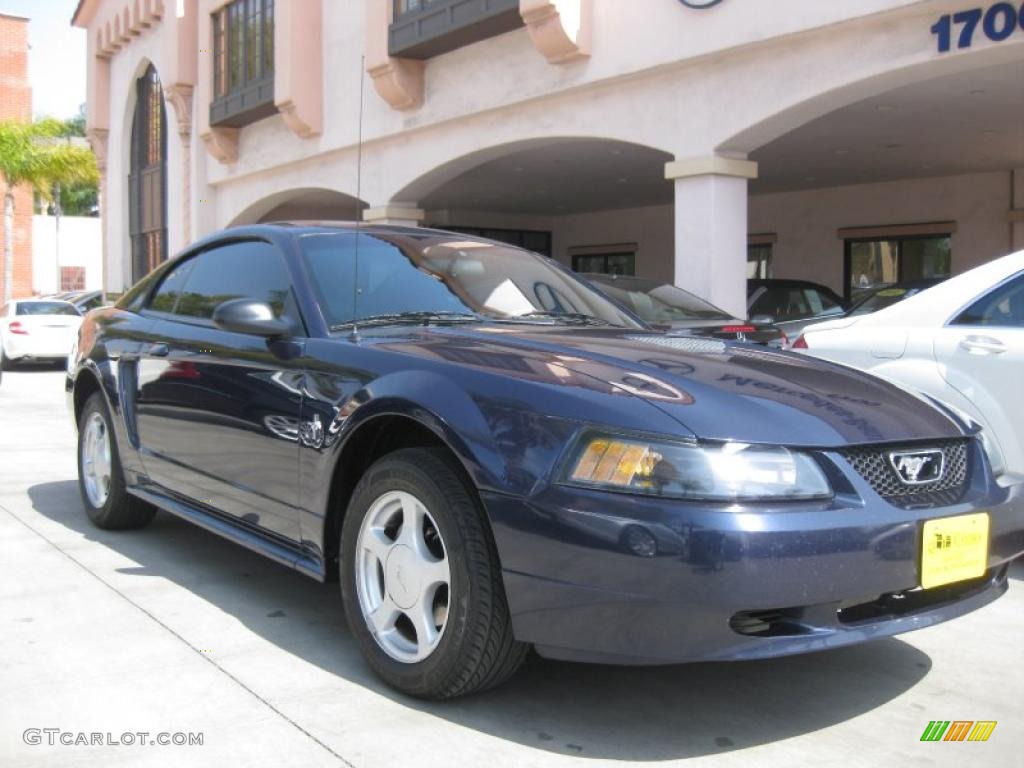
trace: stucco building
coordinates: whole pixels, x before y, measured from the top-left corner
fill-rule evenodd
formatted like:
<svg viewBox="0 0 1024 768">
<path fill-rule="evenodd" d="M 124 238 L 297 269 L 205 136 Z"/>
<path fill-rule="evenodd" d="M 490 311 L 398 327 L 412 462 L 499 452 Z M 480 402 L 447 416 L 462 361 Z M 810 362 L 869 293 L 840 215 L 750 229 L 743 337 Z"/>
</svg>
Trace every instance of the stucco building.
<svg viewBox="0 0 1024 768">
<path fill-rule="evenodd" d="M 32 107 L 32 92 L 28 79 L 28 19 L 0 13 L 0 121 L 12 120 L 25 121 L 31 119 Z M 22 185 L 15 190 L 15 210 L 13 226 L 13 279 L 9 291 L 5 285 L 0 288 L 0 305 L 7 294 L 16 299 L 31 296 L 33 292 L 32 257 L 33 195 L 32 188 Z M 4 281 L 5 270 L 4 255 L 4 231 L 0 227 L 0 284 Z"/>
<path fill-rule="evenodd" d="M 739 314 L 744 311 L 744 277 L 753 273 L 820 280 L 842 293 L 869 283 L 958 271 L 1024 246 L 1024 9 L 1021 2 L 922 0 L 683 0 L 81 0 L 73 22 L 88 31 L 88 131 L 103 172 L 106 286 L 117 291 L 198 236 L 231 224 L 290 218 L 340 218 L 436 225 L 518 242 L 586 271 L 624 271 L 673 281 Z M 361 84 L 365 88 L 361 188 L 356 188 Z"/>
</svg>

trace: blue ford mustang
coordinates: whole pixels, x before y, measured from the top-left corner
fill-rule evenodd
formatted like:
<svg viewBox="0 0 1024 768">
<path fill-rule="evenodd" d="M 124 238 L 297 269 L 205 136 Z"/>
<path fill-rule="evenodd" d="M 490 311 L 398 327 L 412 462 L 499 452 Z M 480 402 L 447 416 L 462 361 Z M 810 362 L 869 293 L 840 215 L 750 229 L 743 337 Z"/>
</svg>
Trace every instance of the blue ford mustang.
<svg viewBox="0 0 1024 768">
<path fill-rule="evenodd" d="M 548 259 L 497 243 L 425 229 L 296 224 L 241 227 L 207 238 L 143 279 L 114 306 L 86 316 L 66 386 L 79 433 L 80 488 L 87 514 L 102 529 L 143 527 L 162 508 L 322 581 L 340 575 L 342 601 L 352 631 L 369 664 L 386 682 L 412 695 L 443 699 L 494 686 L 515 672 L 530 646 L 549 658 L 632 664 L 769 657 L 840 646 L 931 625 L 981 607 L 1006 591 L 1008 562 L 1024 550 L 1024 488 L 992 473 L 981 433 L 948 409 L 852 369 L 741 344 L 661 335 Z"/>
</svg>

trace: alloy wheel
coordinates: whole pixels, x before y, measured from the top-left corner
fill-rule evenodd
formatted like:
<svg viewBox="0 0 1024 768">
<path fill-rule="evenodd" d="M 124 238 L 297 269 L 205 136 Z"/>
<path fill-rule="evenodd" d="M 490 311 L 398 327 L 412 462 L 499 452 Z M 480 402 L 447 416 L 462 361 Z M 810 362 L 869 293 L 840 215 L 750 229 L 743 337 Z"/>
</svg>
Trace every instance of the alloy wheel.
<svg viewBox="0 0 1024 768">
<path fill-rule="evenodd" d="M 81 471 L 86 494 L 93 507 L 98 509 L 104 506 L 110 494 L 111 474 L 111 458 L 110 437 L 105 420 L 99 413 L 94 412 L 89 417 L 83 429 L 81 457 Z"/>
<path fill-rule="evenodd" d="M 364 517 L 357 539 L 355 557 L 355 580 L 359 606 L 371 634 L 387 655 L 399 662 L 414 663 L 424 660 L 436 649 L 444 633 L 449 613 L 451 582 L 447 551 L 436 522 L 424 504 L 412 494 L 402 491 L 389 491 L 375 500 Z"/>
</svg>

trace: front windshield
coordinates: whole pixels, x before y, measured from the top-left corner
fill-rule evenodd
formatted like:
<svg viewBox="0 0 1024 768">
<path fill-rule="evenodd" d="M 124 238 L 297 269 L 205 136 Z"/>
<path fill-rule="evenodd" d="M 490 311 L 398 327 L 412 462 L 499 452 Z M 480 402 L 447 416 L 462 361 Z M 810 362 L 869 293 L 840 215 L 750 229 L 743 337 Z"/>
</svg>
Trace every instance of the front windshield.
<svg viewBox="0 0 1024 768">
<path fill-rule="evenodd" d="M 357 234 L 353 232 L 312 233 L 300 237 L 302 254 L 327 322 L 333 328 L 359 322 L 414 315 L 508 322 L 570 323 L 639 328 L 639 323 L 589 286 L 542 256 L 513 247 L 468 239 L 463 236 L 426 231 L 422 234 L 359 234 L 358 278 L 354 259 Z M 353 280 L 358 280 L 358 292 L 353 292 Z"/>
<path fill-rule="evenodd" d="M 679 322 L 702 321 L 726 321 L 732 318 L 721 310 L 676 286 L 658 282 L 626 277 L 601 277 L 591 278 L 599 290 L 624 305 L 649 324 L 668 325 Z"/>
<path fill-rule="evenodd" d="M 852 309 L 849 314 L 855 316 L 871 314 L 903 300 L 920 292 L 922 288 L 907 288 L 891 287 L 878 290 L 865 298 Z"/>
</svg>

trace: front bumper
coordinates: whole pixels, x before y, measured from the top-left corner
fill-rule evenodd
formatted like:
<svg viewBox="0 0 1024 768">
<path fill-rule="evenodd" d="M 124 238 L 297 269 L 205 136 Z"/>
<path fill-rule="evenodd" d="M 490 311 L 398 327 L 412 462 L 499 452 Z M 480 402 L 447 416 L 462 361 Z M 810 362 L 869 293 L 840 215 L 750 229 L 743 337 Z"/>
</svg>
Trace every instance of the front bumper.
<svg viewBox="0 0 1024 768">
<path fill-rule="evenodd" d="M 833 501 L 748 506 L 704 505 L 552 486 L 527 499 L 483 494 L 497 542 L 516 638 L 534 644 L 543 656 L 584 661 L 643 664 L 772 657 L 842 646 L 922 628 L 959 616 L 993 601 L 1006 591 L 1008 562 L 1024 551 L 1024 485 L 1000 486 L 992 480 L 982 450 L 974 444 L 968 490 L 959 504 L 904 510 L 885 501 L 836 454 L 825 455 L 845 477 Z M 989 567 L 983 578 L 931 590 L 918 589 L 921 532 L 924 521 L 981 511 L 990 513 Z"/>
</svg>

